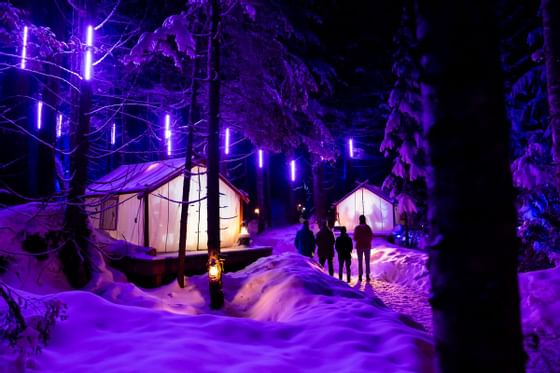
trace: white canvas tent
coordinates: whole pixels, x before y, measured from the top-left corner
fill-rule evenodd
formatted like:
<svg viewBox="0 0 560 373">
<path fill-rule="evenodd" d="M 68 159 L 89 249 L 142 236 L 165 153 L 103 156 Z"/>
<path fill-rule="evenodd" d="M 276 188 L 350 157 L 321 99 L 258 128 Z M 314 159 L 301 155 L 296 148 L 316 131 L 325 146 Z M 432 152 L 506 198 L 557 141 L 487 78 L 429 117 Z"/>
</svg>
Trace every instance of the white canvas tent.
<svg viewBox="0 0 560 373">
<path fill-rule="evenodd" d="M 136 244 L 154 248 L 160 253 L 178 251 L 180 217 L 183 182 L 184 159 L 171 159 L 135 164 L 123 165 L 88 186 L 87 192 L 88 206 L 93 227 L 103 229 L 116 239 L 122 239 Z M 207 250 L 207 237 L 206 180 L 205 167 L 195 166 L 192 171 L 189 200 L 187 232 L 187 251 Z M 220 201 L 221 233 L 220 240 L 222 248 L 236 246 L 242 222 L 242 202 L 248 202 L 247 196 L 224 178 L 220 177 Z"/>
<path fill-rule="evenodd" d="M 335 203 L 337 220 L 337 224 L 346 227 L 348 231 L 353 231 L 354 227 L 358 224 L 360 215 L 365 215 L 367 224 L 371 226 L 373 232 L 379 234 L 389 233 L 393 230 L 395 223 L 395 206 L 391 199 L 379 188 L 369 184 L 363 183 L 356 188 L 341 199 Z"/>
</svg>

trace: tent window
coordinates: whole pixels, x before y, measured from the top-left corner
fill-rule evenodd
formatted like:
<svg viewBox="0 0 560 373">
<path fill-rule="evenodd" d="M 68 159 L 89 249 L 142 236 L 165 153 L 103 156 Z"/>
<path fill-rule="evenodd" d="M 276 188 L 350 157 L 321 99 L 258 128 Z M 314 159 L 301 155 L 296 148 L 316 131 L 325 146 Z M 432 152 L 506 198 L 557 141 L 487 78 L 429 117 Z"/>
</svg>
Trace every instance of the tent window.
<svg viewBox="0 0 560 373">
<path fill-rule="evenodd" d="M 101 209 L 100 229 L 104 230 L 117 230 L 118 202 L 118 197 L 110 197 L 102 202 Z"/>
</svg>

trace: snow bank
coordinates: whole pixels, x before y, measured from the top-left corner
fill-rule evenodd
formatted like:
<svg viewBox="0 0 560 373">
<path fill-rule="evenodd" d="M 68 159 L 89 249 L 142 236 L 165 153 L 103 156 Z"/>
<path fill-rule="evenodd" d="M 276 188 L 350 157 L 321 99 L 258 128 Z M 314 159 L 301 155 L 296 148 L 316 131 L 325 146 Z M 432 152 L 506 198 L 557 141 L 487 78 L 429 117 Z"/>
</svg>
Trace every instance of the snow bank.
<svg viewBox="0 0 560 373">
<path fill-rule="evenodd" d="M 148 371 L 272 371 L 358 371 L 381 372 L 432 372 L 433 350 L 429 335 L 412 326 L 408 319 L 385 308 L 378 299 L 351 288 L 346 284 L 325 275 L 315 263 L 296 254 L 288 253 L 261 259 L 242 271 L 224 275 L 226 305 L 218 312 L 209 309 L 207 276 L 194 276 L 187 279 L 187 288 L 181 289 L 174 283 L 161 288 L 145 291 L 128 284 L 116 284 L 104 290 L 101 297 L 89 292 L 71 291 L 58 294 L 58 298 L 68 304 L 68 320 L 57 324 L 50 343 L 41 354 L 27 359 L 26 367 L 40 371 L 114 371 L 125 372 Z M 8 371 L 16 366 L 15 358 L 10 360 L 8 354 L 0 352 Z"/>
</svg>

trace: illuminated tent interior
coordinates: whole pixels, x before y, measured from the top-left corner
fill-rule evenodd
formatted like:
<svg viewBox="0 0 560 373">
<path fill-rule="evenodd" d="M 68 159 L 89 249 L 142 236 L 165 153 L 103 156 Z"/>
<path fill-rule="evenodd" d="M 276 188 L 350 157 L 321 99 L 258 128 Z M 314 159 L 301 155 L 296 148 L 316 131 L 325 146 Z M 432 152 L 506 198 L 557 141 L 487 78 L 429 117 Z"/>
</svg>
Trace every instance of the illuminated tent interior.
<svg viewBox="0 0 560 373">
<path fill-rule="evenodd" d="M 357 188 L 352 191 L 335 203 L 337 217 L 336 224 L 347 228 L 351 233 L 358 224 L 359 215 L 365 215 L 367 224 L 371 227 L 373 232 L 379 234 L 383 234 L 391 232 L 394 228 L 396 215 L 395 206 L 391 199 L 379 188 L 375 186 L 367 184 L 360 184 Z"/>
<path fill-rule="evenodd" d="M 184 159 L 169 159 L 169 160 L 123 165 L 88 186 L 87 195 L 89 212 L 93 227 L 104 230 L 114 238 L 156 249 L 158 253 L 178 252 L 181 205 L 183 182 Z M 206 167 L 196 165 L 192 170 L 189 199 L 187 234 L 187 251 L 207 250 Z M 233 186 L 229 181 L 220 176 L 220 195 L 221 247 L 231 247 L 236 246 L 242 222 L 242 203 L 248 201 L 247 195 Z"/>
</svg>

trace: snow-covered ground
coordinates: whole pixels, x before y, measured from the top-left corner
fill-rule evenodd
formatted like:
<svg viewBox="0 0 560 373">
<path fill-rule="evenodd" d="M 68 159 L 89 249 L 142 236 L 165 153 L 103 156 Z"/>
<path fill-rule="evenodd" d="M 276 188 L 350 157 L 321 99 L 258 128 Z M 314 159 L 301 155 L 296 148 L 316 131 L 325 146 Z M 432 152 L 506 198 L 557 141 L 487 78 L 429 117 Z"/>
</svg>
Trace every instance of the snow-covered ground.
<svg viewBox="0 0 560 373">
<path fill-rule="evenodd" d="M 146 371 L 229 371 L 236 372 L 259 371 L 307 371 L 432 372 L 433 349 L 429 334 L 418 329 L 410 319 L 388 309 L 376 298 L 325 274 L 315 262 L 294 253 L 285 253 L 261 259 L 242 271 L 226 274 L 224 280 L 226 302 L 223 310 L 213 311 L 209 309 L 207 276 L 188 277 L 186 288 L 180 289 L 175 283 L 152 290 L 145 290 L 121 281 L 96 258 L 96 280 L 84 291 L 69 291 L 54 255 L 40 262 L 21 252 L 22 232 L 38 231 L 36 224 L 45 224 L 40 233 L 56 228 L 61 223 L 52 216 L 58 214 L 54 206 L 39 211 L 38 205 L 0 211 L 0 242 L 4 242 L 2 254 L 14 258 L 0 279 L 13 288 L 26 290 L 25 297 L 50 293 L 42 297 L 59 299 L 68 305 L 67 320 L 57 322 L 50 342 L 39 355 L 20 356 L 4 344 L 0 348 L 0 372 L 31 371 L 131 372 Z"/>
</svg>

